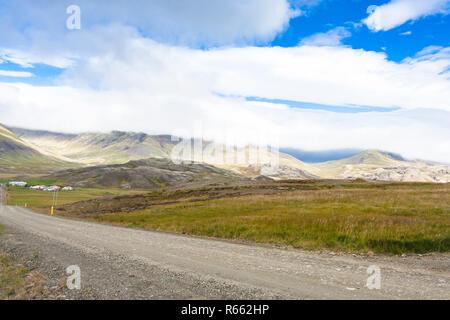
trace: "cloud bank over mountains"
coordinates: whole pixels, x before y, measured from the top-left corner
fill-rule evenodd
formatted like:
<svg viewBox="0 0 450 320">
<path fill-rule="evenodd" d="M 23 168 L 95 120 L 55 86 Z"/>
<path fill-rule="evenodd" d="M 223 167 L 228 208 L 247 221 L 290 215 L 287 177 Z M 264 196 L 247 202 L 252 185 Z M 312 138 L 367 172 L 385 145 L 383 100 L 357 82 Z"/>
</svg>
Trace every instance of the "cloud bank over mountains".
<svg viewBox="0 0 450 320">
<path fill-rule="evenodd" d="M 352 48 L 341 44 L 341 40 L 352 35 L 345 29 L 337 27 L 329 32 L 312 35 L 297 46 L 287 48 L 253 45 L 272 39 L 286 28 L 290 20 L 320 1 L 207 1 L 195 0 L 193 6 L 180 11 L 177 1 L 142 1 L 140 11 L 122 1 L 101 5 L 81 1 L 83 25 L 81 30 L 69 31 L 65 29 L 65 3 L 49 7 L 47 15 L 32 1 L 23 1 L 30 6 L 22 21 L 14 9 L 9 22 L 0 18 L 0 23 L 7 40 L 0 45 L 0 59 L 27 67 L 41 63 L 65 69 L 54 79 L 55 85 L 47 86 L 0 82 L 0 119 L 4 124 L 65 132 L 123 130 L 157 133 L 172 133 L 179 128 L 192 132 L 195 125 L 201 123 L 208 137 L 221 139 L 227 131 L 251 142 L 257 132 L 270 130 L 278 133 L 283 147 L 295 147 L 310 150 L 349 148 L 369 149 L 374 148 L 401 153 L 410 158 L 421 158 L 449 162 L 450 150 L 446 137 L 450 137 L 450 83 L 449 79 L 450 51 L 443 47 L 430 47 L 399 63 L 388 60 L 385 53 Z M 249 101 L 245 97 L 288 100 L 350 107 L 367 106 L 402 109 L 394 112 L 346 114 L 317 110 L 296 109 L 281 103 Z M 36 28 L 25 28 L 28 17 Z M 90 16 L 96 7 L 99 16 Z M 204 49 L 205 44 L 220 45 Z M 47 17 L 59 17 L 54 21 Z"/>
</svg>

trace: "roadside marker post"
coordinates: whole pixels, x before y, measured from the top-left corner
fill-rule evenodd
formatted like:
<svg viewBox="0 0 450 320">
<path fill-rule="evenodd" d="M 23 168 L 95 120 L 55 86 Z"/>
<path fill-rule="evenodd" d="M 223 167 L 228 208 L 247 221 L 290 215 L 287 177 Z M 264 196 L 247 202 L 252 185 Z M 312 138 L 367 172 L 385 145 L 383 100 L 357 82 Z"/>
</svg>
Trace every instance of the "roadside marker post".
<svg viewBox="0 0 450 320">
<path fill-rule="evenodd" d="M 53 197 L 51 210 L 51 214 L 53 217 L 54 211 L 54 206 L 58 205 L 57 204 L 58 194 L 58 190 L 55 190 L 53 193 Z"/>
</svg>

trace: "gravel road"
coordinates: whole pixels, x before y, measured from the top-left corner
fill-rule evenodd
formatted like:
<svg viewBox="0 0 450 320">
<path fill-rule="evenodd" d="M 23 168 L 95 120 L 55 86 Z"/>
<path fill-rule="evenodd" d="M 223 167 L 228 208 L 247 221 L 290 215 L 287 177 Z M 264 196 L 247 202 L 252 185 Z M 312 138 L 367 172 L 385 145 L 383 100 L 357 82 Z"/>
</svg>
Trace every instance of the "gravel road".
<svg viewBox="0 0 450 320">
<path fill-rule="evenodd" d="M 81 270 L 82 289 L 69 291 L 56 298 L 91 299 L 450 299 L 450 254 L 417 255 L 404 257 L 381 255 L 357 255 L 328 252 L 309 252 L 252 245 L 163 233 L 131 229 L 38 214 L 24 208 L 0 206 L 0 224 L 7 227 L 0 239 L 3 246 L 23 255 L 37 254 L 39 268 L 56 282 L 66 276 L 65 270 L 70 265 L 78 265 Z M 380 266 L 381 273 L 381 289 L 367 289 L 366 282 L 368 277 L 367 268 L 372 265 Z"/>
</svg>

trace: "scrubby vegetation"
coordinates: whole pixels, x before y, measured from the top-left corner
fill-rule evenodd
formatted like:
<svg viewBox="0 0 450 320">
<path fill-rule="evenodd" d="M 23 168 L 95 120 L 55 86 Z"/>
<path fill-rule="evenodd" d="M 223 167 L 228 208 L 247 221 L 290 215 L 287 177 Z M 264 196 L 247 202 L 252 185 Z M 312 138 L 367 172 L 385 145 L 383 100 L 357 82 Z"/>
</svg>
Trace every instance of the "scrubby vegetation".
<svg viewBox="0 0 450 320">
<path fill-rule="evenodd" d="M 56 214 L 133 227 L 238 240 L 289 246 L 307 249 L 327 249 L 351 251 L 369 251 L 398 254 L 403 253 L 450 252 L 450 185 L 417 183 L 367 183 L 362 181 L 344 182 L 304 181 L 284 181 L 178 190 L 160 190 L 145 194 L 94 199 L 66 205 L 58 208 Z"/>
<path fill-rule="evenodd" d="M 24 266 L 24 261 L 20 261 L 3 251 L 0 245 L 0 300 L 11 299 L 23 299 L 27 298 L 31 295 L 43 291 L 42 286 L 43 280 L 39 273 L 31 271 L 31 269 Z M 0 225 L 0 233 L 2 232 L 4 227 Z"/>
</svg>

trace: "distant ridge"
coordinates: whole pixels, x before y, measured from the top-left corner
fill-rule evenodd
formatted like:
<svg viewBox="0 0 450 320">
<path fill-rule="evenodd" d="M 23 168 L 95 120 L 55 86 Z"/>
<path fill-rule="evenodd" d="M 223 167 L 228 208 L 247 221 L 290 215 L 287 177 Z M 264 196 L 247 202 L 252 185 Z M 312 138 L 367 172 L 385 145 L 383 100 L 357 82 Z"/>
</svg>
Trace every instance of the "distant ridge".
<svg viewBox="0 0 450 320">
<path fill-rule="evenodd" d="M 170 135 L 150 135 L 142 133 L 115 131 L 108 133 L 97 133 L 65 134 L 39 130 L 32 130 L 11 127 L 10 130 L 31 145 L 63 160 L 69 160 L 84 165 L 96 166 L 103 165 L 122 164 L 132 161 L 151 158 L 158 158 L 165 159 L 170 158 L 173 147 L 179 142 L 172 140 Z M 317 169 L 287 154 L 279 153 L 280 167 L 279 171 L 273 174 L 274 179 L 307 179 L 318 178 Z M 204 162 L 226 170 L 231 170 L 238 174 L 253 178 L 261 175 L 261 168 L 248 165 L 221 165 L 205 160 Z M 245 152 L 245 148 L 237 151 L 241 155 Z"/>
<path fill-rule="evenodd" d="M 61 168 L 70 167 L 70 163 L 51 157 L 41 153 L 30 145 L 18 137 L 12 132 L 0 124 L 0 172 L 6 172 L 25 173 L 29 171 L 36 172 L 41 172 L 54 171 Z"/>
<path fill-rule="evenodd" d="M 116 131 L 108 133 L 92 133 L 72 134 L 58 133 L 40 130 L 32 130 L 17 128 L 2 128 L 3 143 L 4 155 L 2 164 L 0 161 L 0 170 L 6 171 L 11 169 L 11 157 L 15 155 L 18 164 L 22 164 L 23 170 L 29 170 L 23 165 L 25 158 L 34 164 L 43 163 L 57 170 L 64 162 L 63 169 L 69 162 L 77 163 L 79 167 L 121 165 L 134 161 L 139 161 L 145 159 L 169 159 L 173 149 L 178 142 L 172 140 L 170 135 L 150 135 L 143 133 Z M 360 178 L 368 180 L 399 181 L 437 182 L 441 183 L 450 182 L 450 167 L 428 161 L 414 160 L 408 160 L 396 153 L 377 150 L 366 150 L 342 159 L 316 163 L 305 163 L 294 156 L 283 152 L 270 154 L 269 158 L 275 157 L 280 164 L 274 172 L 272 164 L 258 165 L 244 162 L 224 163 L 208 157 L 197 160 L 207 165 L 233 172 L 237 175 L 260 180 L 262 176 L 271 179 L 351 179 Z M 251 146 L 237 148 L 234 155 L 227 154 L 227 158 L 243 159 L 248 158 L 248 151 Z M 97 171 L 112 177 L 110 168 Z M 126 170 L 123 166 L 121 170 L 111 170 L 122 176 Z M 204 142 L 204 147 L 217 146 L 214 142 Z M 154 161 L 144 165 L 150 167 Z M 148 168 L 140 171 L 151 172 Z M 136 176 L 133 180 L 137 181 Z"/>
<path fill-rule="evenodd" d="M 393 153 L 385 152 L 377 150 L 366 150 L 355 155 L 344 159 L 326 162 L 322 165 L 329 165 L 333 166 L 340 165 L 355 165 L 360 164 L 381 166 L 385 166 L 400 165 L 401 163 L 407 161 L 399 155 Z"/>
<path fill-rule="evenodd" d="M 315 164 L 315 167 L 320 171 L 320 175 L 325 178 L 350 179 L 360 178 L 368 180 L 386 181 L 423 182 L 430 182 L 445 183 L 450 182 L 450 166 L 442 165 L 418 160 L 410 161 L 395 153 L 387 152 L 376 150 L 367 150 L 351 157 L 339 160 Z"/>
<path fill-rule="evenodd" d="M 202 163 L 180 164 L 174 164 L 170 159 L 166 159 L 148 158 L 150 159 L 136 160 L 122 164 L 92 166 L 81 168 L 64 170 L 48 176 L 45 178 L 64 182 L 77 187 L 106 187 L 129 188 L 148 188 L 146 189 L 165 187 L 182 184 L 203 183 L 208 182 L 212 183 L 232 181 L 239 181 L 249 179 L 227 170 L 220 169 L 211 165 Z"/>
<path fill-rule="evenodd" d="M 85 165 L 120 164 L 130 161 L 148 158 L 168 158 L 175 143 L 171 141 L 170 136 L 166 135 L 156 135 L 152 136 L 144 133 L 140 133 L 116 131 L 109 133 L 93 133 L 71 134 L 64 134 L 46 131 L 22 129 L 23 128 L 10 128 L 12 132 L 16 133 L 20 138 L 32 145 L 62 159 L 69 159 L 75 162 Z"/>
</svg>

